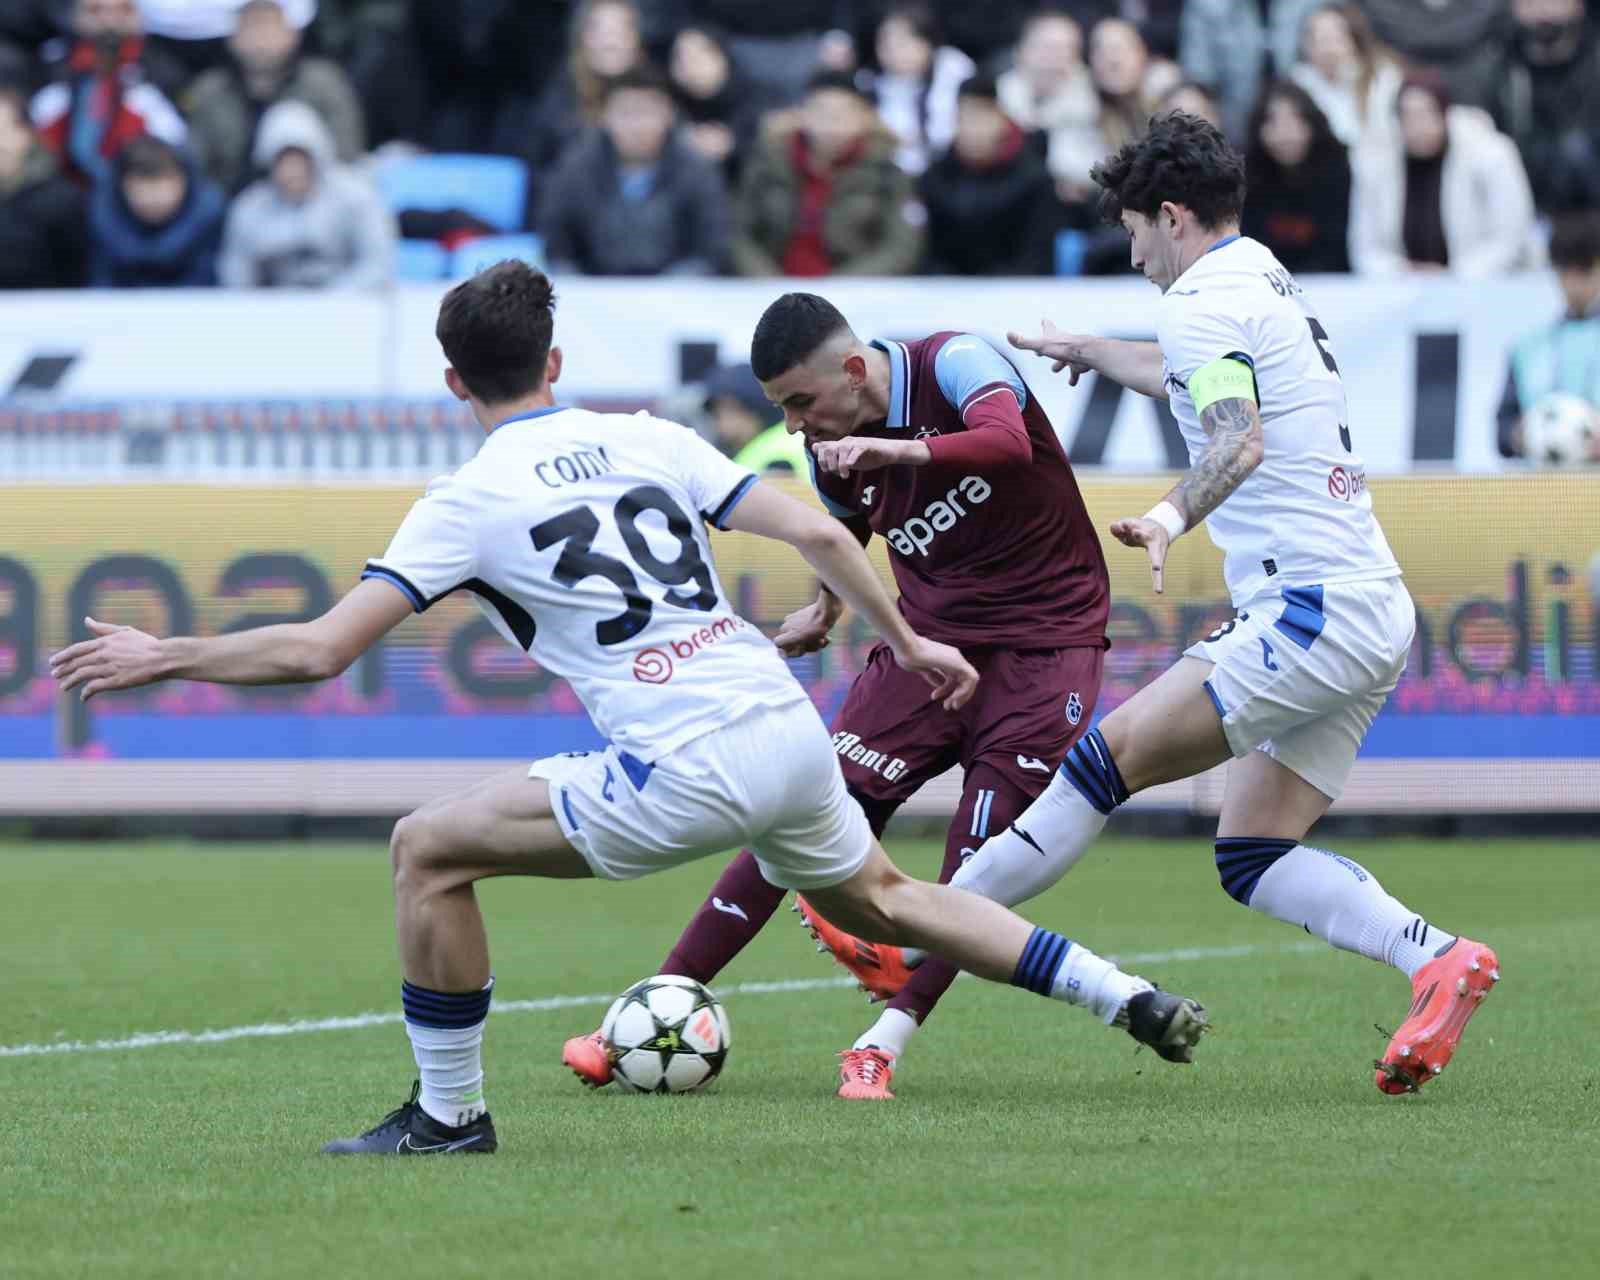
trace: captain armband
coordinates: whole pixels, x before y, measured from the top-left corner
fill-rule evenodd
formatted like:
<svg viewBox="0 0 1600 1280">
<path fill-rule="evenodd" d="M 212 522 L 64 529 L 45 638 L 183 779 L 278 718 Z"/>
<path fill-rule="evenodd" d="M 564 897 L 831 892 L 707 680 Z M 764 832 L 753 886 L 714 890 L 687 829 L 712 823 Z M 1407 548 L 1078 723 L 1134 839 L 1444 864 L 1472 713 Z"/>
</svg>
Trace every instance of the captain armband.
<svg viewBox="0 0 1600 1280">
<path fill-rule="evenodd" d="M 1253 368 L 1234 355 L 1216 359 L 1202 366 L 1192 374 L 1188 381 L 1188 390 L 1198 415 L 1214 404 L 1229 399 L 1242 399 L 1259 404 Z"/>
</svg>

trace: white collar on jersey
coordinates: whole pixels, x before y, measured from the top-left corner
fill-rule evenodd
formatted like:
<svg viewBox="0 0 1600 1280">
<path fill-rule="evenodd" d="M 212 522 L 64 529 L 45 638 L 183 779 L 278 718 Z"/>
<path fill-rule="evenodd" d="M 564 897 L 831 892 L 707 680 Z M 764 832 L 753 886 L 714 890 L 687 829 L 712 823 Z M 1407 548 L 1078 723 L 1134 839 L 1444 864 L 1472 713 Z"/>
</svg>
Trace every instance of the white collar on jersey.
<svg viewBox="0 0 1600 1280">
<path fill-rule="evenodd" d="M 899 342 L 875 339 L 869 344 L 883 351 L 890 357 L 891 379 L 888 414 L 885 425 L 890 428 L 903 429 L 909 425 L 910 373 L 909 355 L 905 346 Z"/>
</svg>

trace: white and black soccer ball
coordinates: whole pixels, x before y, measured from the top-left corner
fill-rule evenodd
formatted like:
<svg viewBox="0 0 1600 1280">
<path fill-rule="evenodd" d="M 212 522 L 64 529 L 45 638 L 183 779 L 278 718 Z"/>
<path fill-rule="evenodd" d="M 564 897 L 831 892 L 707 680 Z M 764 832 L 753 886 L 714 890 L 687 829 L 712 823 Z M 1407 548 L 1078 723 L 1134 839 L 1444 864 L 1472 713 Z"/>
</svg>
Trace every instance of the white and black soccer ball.
<svg viewBox="0 0 1600 1280">
<path fill-rule="evenodd" d="M 724 1008 L 706 987 L 690 978 L 676 975 L 656 975 L 632 985 L 614 1001 L 601 1023 L 601 1036 L 612 1055 L 614 1078 L 626 1088 L 639 1092 L 680 1093 L 696 1090 L 714 1079 L 724 1066 L 730 1042 L 730 1025 Z"/>
<path fill-rule="evenodd" d="M 1580 397 L 1562 392 L 1554 392 L 1539 400 L 1523 418 L 1523 453 L 1527 460 L 1537 466 L 1555 468 L 1579 468 L 1595 464 L 1600 457 L 1600 411 Z"/>
</svg>

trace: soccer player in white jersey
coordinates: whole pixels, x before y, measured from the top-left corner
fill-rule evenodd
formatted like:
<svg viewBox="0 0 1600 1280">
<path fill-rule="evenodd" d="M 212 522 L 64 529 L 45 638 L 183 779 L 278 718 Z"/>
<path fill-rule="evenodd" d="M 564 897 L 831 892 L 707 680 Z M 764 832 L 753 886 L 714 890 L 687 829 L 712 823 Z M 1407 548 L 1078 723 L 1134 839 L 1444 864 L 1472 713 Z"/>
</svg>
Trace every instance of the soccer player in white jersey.
<svg viewBox="0 0 1600 1280">
<path fill-rule="evenodd" d="M 1230 759 L 1214 853 L 1222 886 L 1240 903 L 1402 971 L 1412 980 L 1413 1003 L 1376 1065 L 1376 1084 L 1387 1093 L 1412 1092 L 1446 1066 L 1468 1018 L 1499 976 L 1496 954 L 1483 944 L 1445 932 L 1389 895 L 1370 871 L 1344 856 L 1302 843 L 1348 779 L 1362 739 L 1405 667 L 1415 631 L 1414 607 L 1373 509 L 1330 338 L 1298 283 L 1265 246 L 1238 233 L 1245 186 L 1243 162 L 1214 127 L 1178 112 L 1153 119 L 1149 131 L 1092 170 L 1106 219 L 1128 231 L 1133 266 L 1164 292 L 1154 344 L 1062 333 L 1045 321 L 1043 335 L 1011 339 L 1078 377 L 1091 370 L 1170 405 L 1188 446 L 1192 467 L 1151 512 L 1110 525 L 1121 543 L 1147 549 L 1157 593 L 1169 543 L 1202 523 L 1225 554 L 1224 573 L 1236 614 L 1073 746 L 1051 786 L 1001 834 L 985 843 L 950 882 L 1014 905 L 1049 887 L 1079 860 L 1117 806 L 1146 787 L 1189 777 Z"/>
<path fill-rule="evenodd" d="M 978 677 L 956 649 L 918 637 L 895 608 L 857 541 L 837 520 L 760 482 L 686 428 L 644 415 L 605 415 L 555 405 L 552 388 L 561 370 L 549 280 L 520 262 L 504 262 L 455 287 L 442 302 L 437 333 L 450 364 L 445 381 L 489 434 L 477 457 L 431 486 L 353 591 L 318 620 L 207 638 L 166 639 L 86 620 L 93 637 L 54 655 L 52 673 L 84 698 L 174 677 L 234 684 L 294 683 L 334 677 L 402 619 L 456 590 L 468 590 L 506 639 L 572 683 L 609 747 L 540 760 L 423 807 L 395 826 L 392 849 L 405 1022 L 420 1076 L 410 1100 L 361 1136 L 327 1144 L 329 1154 L 486 1154 L 498 1144 L 482 1093 L 481 1043 L 494 980 L 473 882 L 496 875 L 631 878 L 746 844 L 774 883 L 798 889 L 864 937 L 935 949 L 976 974 L 1089 1008 L 1171 1061 L 1189 1061 L 1206 1021 L 1196 1002 L 1155 990 L 1084 948 L 976 895 L 907 878 L 883 855 L 857 802 L 846 793 L 832 742 L 818 714 L 767 638 L 733 612 L 712 566 L 706 523 L 791 542 L 827 585 L 878 628 L 899 664 L 922 675 L 951 710 L 970 699 Z"/>
</svg>

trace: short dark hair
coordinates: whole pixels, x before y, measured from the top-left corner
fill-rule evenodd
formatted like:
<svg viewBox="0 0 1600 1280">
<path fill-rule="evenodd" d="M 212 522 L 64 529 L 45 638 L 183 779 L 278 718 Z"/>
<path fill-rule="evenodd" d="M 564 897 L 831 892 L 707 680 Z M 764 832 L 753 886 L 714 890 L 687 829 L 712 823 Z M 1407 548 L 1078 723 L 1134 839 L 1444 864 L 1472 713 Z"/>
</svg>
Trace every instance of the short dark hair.
<svg viewBox="0 0 1600 1280">
<path fill-rule="evenodd" d="M 544 380 L 546 361 L 552 344 L 555 295 L 549 277 L 520 260 L 503 260 L 451 288 L 441 303 L 435 333 L 446 356 L 472 394 L 485 403 L 493 404 L 518 399 L 536 390 Z"/>
<path fill-rule="evenodd" d="M 851 331 L 845 316 L 830 302 L 816 294 L 792 292 L 783 295 L 769 306 L 761 317 L 752 339 L 751 365 L 757 379 L 764 383 L 781 376 L 807 360 L 831 338 L 842 331 Z"/>
<path fill-rule="evenodd" d="M 805 91 L 807 96 L 817 92 L 836 91 L 848 93 L 866 101 L 866 96 L 852 74 L 845 72 L 825 69 L 814 72 L 807 81 Z"/>
<path fill-rule="evenodd" d="M 181 156 L 169 143 L 150 135 L 141 135 L 129 141 L 118 154 L 115 166 L 120 181 L 129 177 L 154 178 L 167 176 L 175 172 L 183 175 L 185 168 Z"/>
<path fill-rule="evenodd" d="M 1099 213 L 1107 223 L 1118 225 L 1125 209 L 1153 220 L 1162 204 L 1169 201 L 1189 208 L 1204 227 L 1211 229 L 1239 220 L 1246 191 L 1245 161 L 1215 126 L 1191 114 L 1175 111 L 1152 117 L 1147 131 L 1092 168 L 1090 178 L 1100 188 Z"/>
<path fill-rule="evenodd" d="M 650 63 L 640 62 L 605 81 L 602 100 L 609 100 L 615 93 L 626 90 L 657 92 L 666 97 L 671 97 L 671 87 L 666 77 Z"/>
<path fill-rule="evenodd" d="M 1600 264 L 1600 210 L 1587 210 L 1555 216 L 1552 220 L 1549 255 L 1552 266 L 1557 269 L 1591 270 Z"/>
</svg>

